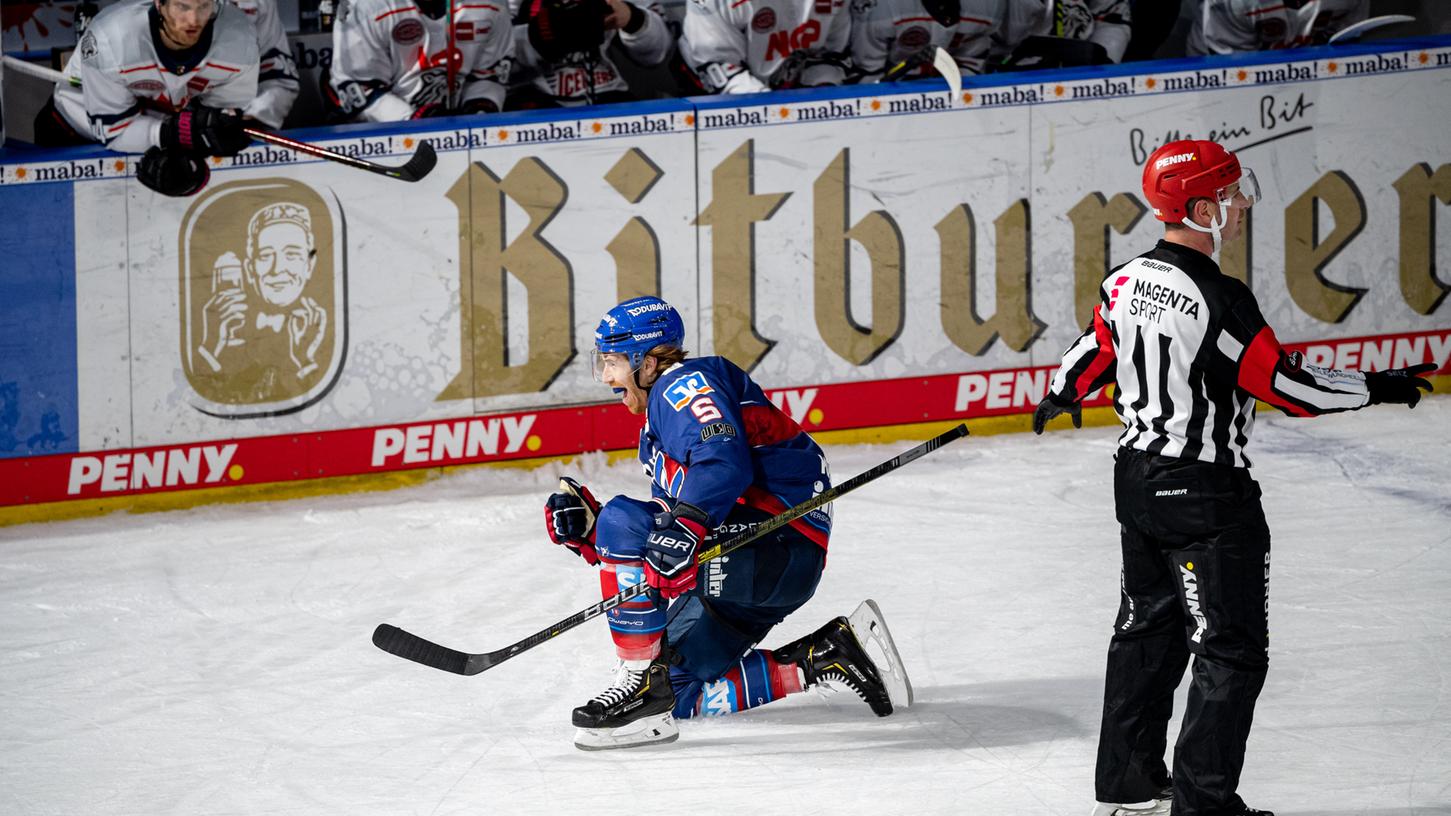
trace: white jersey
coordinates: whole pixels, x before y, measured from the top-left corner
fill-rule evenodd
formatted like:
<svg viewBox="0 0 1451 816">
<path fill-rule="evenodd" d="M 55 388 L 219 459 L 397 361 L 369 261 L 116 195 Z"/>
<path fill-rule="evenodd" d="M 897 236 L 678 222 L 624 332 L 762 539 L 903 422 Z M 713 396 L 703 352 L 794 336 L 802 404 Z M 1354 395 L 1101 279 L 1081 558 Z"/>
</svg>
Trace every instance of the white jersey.
<svg viewBox="0 0 1451 816">
<path fill-rule="evenodd" d="M 1368 18 L 1370 0 L 1224 0 L 1202 0 L 1202 7 L 1195 17 L 1187 43 L 1187 52 L 1192 55 L 1224 54 L 1325 44 L 1331 35 L 1344 28 Z"/>
<path fill-rule="evenodd" d="M 637 6 L 646 21 L 633 35 L 622 29 L 607 31 L 604 41 L 595 53 L 573 55 L 565 61 L 548 64 L 534 48 L 527 37 L 527 25 L 516 26 L 515 37 L 516 71 L 515 82 L 520 85 L 531 85 L 538 91 L 563 107 L 592 104 L 599 95 L 627 93 L 630 89 L 608 54 L 609 46 L 617 40 L 632 60 L 645 67 L 659 65 L 669 56 L 674 39 L 658 10 Z"/>
<path fill-rule="evenodd" d="M 925 48 L 938 47 L 945 49 L 963 72 L 982 74 L 994 33 L 1004 24 L 1008 0 L 961 0 L 959 19 L 952 25 L 944 26 L 927 12 L 921 0 L 852 0 L 851 56 L 853 68 L 868 82 L 878 81 L 887 70 Z M 929 62 L 908 76 L 916 77 L 931 74 L 931 66 Z"/>
<path fill-rule="evenodd" d="M 784 87 L 841 84 L 845 77 L 845 64 L 850 46 L 851 17 L 844 0 L 689 0 L 679 45 L 683 59 L 710 93 L 749 93 Z"/>
<path fill-rule="evenodd" d="M 300 91 L 299 76 L 277 7 L 277 0 L 231 0 L 232 4 L 245 13 L 255 28 L 259 55 L 258 95 L 243 111 L 243 115 L 275 128 L 280 128 Z"/>
<path fill-rule="evenodd" d="M 142 153 L 159 144 L 163 119 L 196 100 L 215 108 L 245 109 L 256 97 L 259 61 L 255 31 L 241 10 L 222 4 L 194 47 L 176 53 L 157 45 L 159 19 L 150 0 L 136 0 L 107 7 L 91 21 L 53 94 L 56 109 L 72 128 L 118 152 Z"/>
<path fill-rule="evenodd" d="M 453 2 L 454 88 L 449 89 L 449 28 L 444 18 L 435 19 L 423 14 L 411 0 L 346 0 L 341 4 L 333 31 L 333 56 L 330 81 L 340 107 L 349 117 L 361 121 L 397 121 L 411 118 L 423 106 L 440 105 L 456 107 L 478 100 L 488 100 L 502 110 L 513 45 L 513 28 L 506 2 Z"/>
<path fill-rule="evenodd" d="M 1120 62 L 1131 38 L 1130 0 L 1009 0 L 1008 18 L 998 35 L 999 41 L 994 50 L 1006 57 L 1028 36 L 1052 36 L 1097 43 L 1114 63 Z"/>
</svg>

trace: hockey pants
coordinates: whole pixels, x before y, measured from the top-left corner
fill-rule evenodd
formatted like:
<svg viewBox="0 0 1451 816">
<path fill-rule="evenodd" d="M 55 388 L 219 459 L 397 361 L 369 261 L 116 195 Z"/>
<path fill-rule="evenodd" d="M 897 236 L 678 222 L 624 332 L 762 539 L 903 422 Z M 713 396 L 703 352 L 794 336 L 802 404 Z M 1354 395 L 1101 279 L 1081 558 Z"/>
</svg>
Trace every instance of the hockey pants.
<svg viewBox="0 0 1451 816">
<path fill-rule="evenodd" d="M 677 695 L 676 716 L 689 717 L 703 688 L 732 671 L 749 675 L 739 684 L 768 695 L 765 699 L 732 700 L 731 709 L 745 708 L 770 701 L 771 683 L 750 683 L 750 674 L 771 674 L 770 666 L 744 667 L 737 666 L 774 626 L 813 597 L 824 567 L 825 550 L 787 525 L 700 568 L 696 586 L 669 605 L 643 597 L 606 613 L 618 650 L 623 657 L 634 639 L 654 638 L 663 629 L 673 656 L 671 674 Z M 602 588 L 607 596 L 641 580 L 643 545 L 660 505 L 619 496 L 607 503 L 600 514 L 596 547 L 607 568 L 602 574 Z M 739 504 L 712 537 L 733 536 L 771 515 Z"/>
<path fill-rule="evenodd" d="M 1103 717 L 1096 767 L 1096 796 L 1102 802 L 1140 802 L 1154 797 L 1168 779 L 1164 755 L 1175 690 L 1193 654 L 1192 680 L 1173 761 L 1174 816 L 1217 816 L 1236 812 L 1244 804 L 1236 793 L 1256 701 L 1264 682 L 1268 664 L 1267 616 L 1270 538 L 1260 502 L 1260 489 L 1245 469 L 1165 457 L 1119 448 L 1115 470 L 1115 495 L 1123 558 L 1121 605 L 1108 652 Z"/>
</svg>

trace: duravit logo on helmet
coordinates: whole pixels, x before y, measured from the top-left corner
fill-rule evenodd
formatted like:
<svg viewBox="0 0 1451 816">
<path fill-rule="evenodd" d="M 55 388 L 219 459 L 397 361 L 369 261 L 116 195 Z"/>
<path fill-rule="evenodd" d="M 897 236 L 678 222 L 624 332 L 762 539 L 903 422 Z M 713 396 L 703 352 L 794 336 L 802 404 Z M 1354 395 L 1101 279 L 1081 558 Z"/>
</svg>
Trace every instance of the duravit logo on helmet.
<svg viewBox="0 0 1451 816">
<path fill-rule="evenodd" d="M 1185 162 L 1194 160 L 1196 157 L 1195 153 L 1191 153 L 1181 154 L 1162 158 L 1156 161 L 1155 165 L 1155 169 L 1160 169 Z"/>
<path fill-rule="evenodd" d="M 655 302 L 631 308 L 626 310 L 631 317 L 636 317 L 646 313 L 664 311 L 672 309 L 668 304 L 661 302 Z"/>
</svg>

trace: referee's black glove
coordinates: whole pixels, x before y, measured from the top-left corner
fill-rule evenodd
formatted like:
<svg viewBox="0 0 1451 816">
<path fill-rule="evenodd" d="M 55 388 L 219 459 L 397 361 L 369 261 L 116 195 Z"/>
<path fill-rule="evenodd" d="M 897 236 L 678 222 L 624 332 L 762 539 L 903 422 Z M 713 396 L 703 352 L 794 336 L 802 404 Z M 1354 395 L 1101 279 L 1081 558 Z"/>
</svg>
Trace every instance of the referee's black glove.
<svg viewBox="0 0 1451 816">
<path fill-rule="evenodd" d="M 1421 397 L 1420 390 L 1433 391 L 1432 384 L 1421 376 L 1435 371 L 1438 367 L 1435 363 L 1423 363 L 1412 367 L 1365 373 L 1365 380 L 1369 393 L 1369 404 L 1395 403 L 1407 405 L 1413 409 Z"/>
<path fill-rule="evenodd" d="M 1032 426 L 1035 434 L 1041 435 L 1048 422 L 1063 413 L 1069 413 L 1075 428 L 1082 428 L 1081 407 L 1078 403 L 1062 401 L 1050 391 L 1038 405 L 1033 416 Z"/>
</svg>

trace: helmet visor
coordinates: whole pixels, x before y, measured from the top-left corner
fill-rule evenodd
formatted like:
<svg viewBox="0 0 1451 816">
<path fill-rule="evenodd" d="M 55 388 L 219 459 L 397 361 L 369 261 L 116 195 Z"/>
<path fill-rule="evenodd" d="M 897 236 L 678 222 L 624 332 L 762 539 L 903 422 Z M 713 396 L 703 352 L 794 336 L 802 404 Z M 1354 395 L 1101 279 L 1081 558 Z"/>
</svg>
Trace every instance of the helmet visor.
<svg viewBox="0 0 1451 816">
<path fill-rule="evenodd" d="M 1243 167 L 1240 180 L 1221 191 L 1220 199 L 1226 205 L 1234 204 L 1238 198 L 1243 197 L 1245 207 L 1250 207 L 1261 201 L 1261 191 L 1254 171 L 1247 167 Z"/>
<path fill-rule="evenodd" d="M 607 382 L 606 376 L 609 375 L 610 380 L 617 381 L 629 379 L 633 376 L 634 369 L 630 364 L 629 355 L 619 352 L 602 352 L 598 350 L 591 350 L 590 354 L 593 379 L 598 382 Z"/>
</svg>

